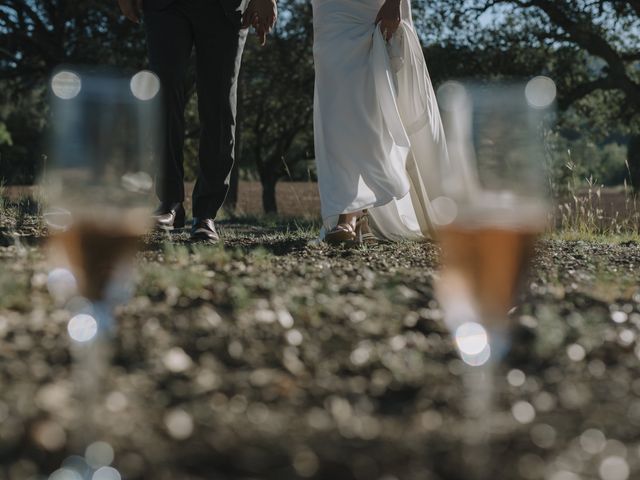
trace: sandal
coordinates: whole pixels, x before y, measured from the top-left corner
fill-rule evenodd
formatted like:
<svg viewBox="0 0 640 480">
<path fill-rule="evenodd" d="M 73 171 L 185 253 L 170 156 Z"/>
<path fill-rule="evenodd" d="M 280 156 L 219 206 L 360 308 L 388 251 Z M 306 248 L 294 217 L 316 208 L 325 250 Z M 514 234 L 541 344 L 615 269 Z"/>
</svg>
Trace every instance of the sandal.
<svg viewBox="0 0 640 480">
<path fill-rule="evenodd" d="M 328 243 L 334 245 L 349 243 L 354 243 L 357 238 L 356 231 L 353 226 L 349 223 L 338 223 L 332 230 L 326 233 L 324 240 Z"/>
<path fill-rule="evenodd" d="M 357 242 L 365 244 L 372 244 L 378 242 L 377 238 L 372 232 L 369 225 L 369 214 L 367 210 L 363 210 L 363 214 L 357 219 L 355 234 L 356 232 Z"/>
</svg>

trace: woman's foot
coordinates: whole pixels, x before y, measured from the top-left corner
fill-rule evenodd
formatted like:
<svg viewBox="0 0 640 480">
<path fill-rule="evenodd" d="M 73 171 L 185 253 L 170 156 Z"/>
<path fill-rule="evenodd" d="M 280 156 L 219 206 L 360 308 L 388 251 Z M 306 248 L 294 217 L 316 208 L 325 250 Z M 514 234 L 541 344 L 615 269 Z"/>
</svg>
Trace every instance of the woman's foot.
<svg viewBox="0 0 640 480">
<path fill-rule="evenodd" d="M 356 227 L 358 218 L 361 213 L 344 214 L 340 215 L 337 224 L 333 229 L 326 233 L 325 238 L 326 242 L 333 245 L 355 243 L 357 239 Z"/>
<path fill-rule="evenodd" d="M 361 215 L 357 219 L 355 227 L 356 234 L 356 238 L 357 242 L 365 244 L 370 244 L 379 242 L 377 238 L 372 232 L 369 225 L 369 215 L 368 210 L 363 210 Z"/>
</svg>

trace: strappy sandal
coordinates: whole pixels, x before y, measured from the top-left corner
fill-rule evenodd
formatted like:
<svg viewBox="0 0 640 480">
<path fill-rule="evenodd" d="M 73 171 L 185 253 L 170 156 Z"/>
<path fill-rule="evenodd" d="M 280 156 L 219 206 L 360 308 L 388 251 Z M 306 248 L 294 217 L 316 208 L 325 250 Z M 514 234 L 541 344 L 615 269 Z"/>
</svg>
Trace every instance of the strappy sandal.
<svg viewBox="0 0 640 480">
<path fill-rule="evenodd" d="M 353 243 L 355 242 L 357 238 L 356 231 L 353 226 L 349 223 L 338 223 L 334 228 L 325 235 L 325 242 L 333 245 Z"/>
<path fill-rule="evenodd" d="M 372 232 L 369 225 L 369 214 L 367 210 L 363 210 L 363 214 L 357 219 L 355 232 L 357 241 L 364 244 L 371 244 L 378 243 L 378 239 Z"/>
</svg>

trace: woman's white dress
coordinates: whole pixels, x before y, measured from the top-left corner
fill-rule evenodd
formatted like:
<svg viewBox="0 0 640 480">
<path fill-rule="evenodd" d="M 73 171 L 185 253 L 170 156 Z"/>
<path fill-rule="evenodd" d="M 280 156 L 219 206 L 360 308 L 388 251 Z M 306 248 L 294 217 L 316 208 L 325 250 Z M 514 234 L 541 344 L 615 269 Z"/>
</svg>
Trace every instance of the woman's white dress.
<svg viewBox="0 0 640 480">
<path fill-rule="evenodd" d="M 428 238 L 431 234 L 434 215 L 429 200 L 439 195 L 439 168 L 447 159 L 446 145 L 437 104 L 419 41 L 412 22 L 409 0 L 401 0 L 402 24 L 388 44 L 374 21 L 384 0 L 313 0 L 314 30 L 314 57 L 316 73 L 314 112 L 315 148 L 324 228 L 322 234 L 335 226 L 339 214 L 370 208 L 373 230 L 381 237 L 394 240 Z"/>
</svg>

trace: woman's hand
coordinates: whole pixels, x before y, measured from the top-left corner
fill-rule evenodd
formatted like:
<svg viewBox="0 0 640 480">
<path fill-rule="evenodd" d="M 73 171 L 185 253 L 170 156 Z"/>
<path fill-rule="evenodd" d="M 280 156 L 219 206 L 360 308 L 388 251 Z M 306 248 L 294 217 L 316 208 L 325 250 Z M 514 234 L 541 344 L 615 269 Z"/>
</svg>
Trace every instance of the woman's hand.
<svg viewBox="0 0 640 480">
<path fill-rule="evenodd" d="M 375 24 L 380 26 L 381 31 L 386 41 L 389 41 L 398 28 L 401 21 L 400 4 L 400 0 L 386 0 L 382 6 L 376 18 Z"/>
</svg>

